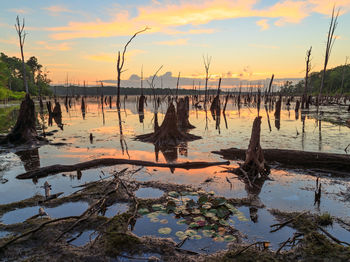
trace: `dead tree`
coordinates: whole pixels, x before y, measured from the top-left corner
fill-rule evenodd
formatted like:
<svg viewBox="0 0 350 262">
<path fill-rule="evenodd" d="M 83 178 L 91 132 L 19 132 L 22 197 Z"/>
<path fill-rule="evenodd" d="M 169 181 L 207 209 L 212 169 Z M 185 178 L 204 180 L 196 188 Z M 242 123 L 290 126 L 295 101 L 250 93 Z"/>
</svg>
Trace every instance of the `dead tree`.
<svg viewBox="0 0 350 262">
<path fill-rule="evenodd" d="M 146 97 L 144 96 L 143 91 L 143 66 L 141 69 L 141 80 L 140 78 L 141 84 L 141 95 L 139 99 L 138 107 L 138 111 L 139 115 L 141 112 L 143 115 L 144 111 L 144 105 Z M 140 122 L 144 122 L 142 121 L 144 120 L 140 121 Z"/>
<path fill-rule="evenodd" d="M 221 77 L 219 80 L 218 86 L 217 93 L 211 105 L 210 110 L 215 121 L 215 115 L 218 116 L 220 116 L 221 111 L 220 108 L 220 91 L 221 81 Z"/>
<path fill-rule="evenodd" d="M 27 80 L 26 77 L 26 73 L 23 48 L 26 34 L 24 30 L 25 25 L 24 18 L 21 25 L 18 15 L 16 21 L 15 27 L 19 38 L 19 41 L 23 67 L 22 68 L 23 72 L 22 73 L 24 85 L 26 91 L 26 95 L 24 99 L 21 103 L 20 109 L 16 124 L 9 134 L 2 140 L 1 139 L 0 144 L 12 143 L 13 144 L 20 144 L 37 142 L 39 139 L 36 128 L 36 121 L 35 106 L 33 101 L 30 97 Z"/>
<path fill-rule="evenodd" d="M 207 57 L 209 56 L 207 55 L 206 59 L 203 54 L 203 60 L 206 74 L 205 83 L 205 92 L 204 107 L 206 107 L 206 105 L 208 98 L 208 81 L 210 77 L 209 74 L 209 70 L 211 61 L 211 57 Z"/>
<path fill-rule="evenodd" d="M 24 58 L 24 54 L 23 50 L 26 34 L 25 30 L 24 32 L 25 23 L 24 18 L 21 25 L 18 15 L 16 19 L 16 20 L 15 28 L 17 32 L 19 40 L 20 49 L 21 53 L 22 65 L 22 69 L 23 79 L 25 87 L 26 94 L 29 94 L 28 84 L 26 74 L 25 62 Z"/>
<path fill-rule="evenodd" d="M 308 81 L 309 73 L 311 70 L 311 61 L 310 59 L 312 47 L 311 45 L 310 49 L 307 50 L 306 57 L 306 71 L 305 80 L 304 91 L 302 99 L 301 109 L 304 109 L 304 105 L 306 109 L 309 109 L 308 96 Z"/>
<path fill-rule="evenodd" d="M 318 96 L 317 111 L 318 113 L 319 109 L 319 105 L 321 102 L 321 98 L 322 90 L 324 86 L 325 78 L 326 74 L 326 70 L 331 52 L 333 46 L 335 41 L 335 38 L 334 33 L 338 23 L 339 9 L 338 10 L 336 15 L 335 12 L 335 7 L 333 7 L 331 20 L 328 33 L 326 47 L 324 66 L 321 77 L 321 82 Z"/>
<path fill-rule="evenodd" d="M 280 94 L 279 99 L 276 103 L 275 114 L 274 112 L 275 120 L 275 126 L 279 131 L 280 127 L 280 121 L 281 107 L 282 101 L 282 97 Z"/>
<path fill-rule="evenodd" d="M 274 74 L 272 74 L 271 79 L 269 85 L 268 91 L 266 95 L 265 102 L 266 105 L 270 100 L 271 103 L 270 92 L 271 94 L 271 89 L 274 78 Z"/>
<path fill-rule="evenodd" d="M 179 72 L 177 80 L 176 89 L 176 102 L 178 99 L 178 94 L 179 84 L 180 76 L 180 72 Z"/>
<path fill-rule="evenodd" d="M 122 52 L 118 51 L 117 66 L 117 100 L 116 104 L 117 108 L 120 108 L 120 88 L 121 74 L 122 74 L 125 61 L 125 56 L 127 49 L 128 46 L 135 37 L 139 34 L 149 29 L 147 26 L 146 28 L 135 33 L 129 40 L 124 47 L 122 54 L 120 53 Z"/>
</svg>

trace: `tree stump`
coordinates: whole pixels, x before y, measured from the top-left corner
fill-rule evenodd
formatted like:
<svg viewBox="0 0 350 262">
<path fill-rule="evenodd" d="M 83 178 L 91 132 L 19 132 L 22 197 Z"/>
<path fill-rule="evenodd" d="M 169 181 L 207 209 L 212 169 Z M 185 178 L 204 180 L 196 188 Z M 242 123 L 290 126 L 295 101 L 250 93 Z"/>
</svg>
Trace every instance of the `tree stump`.
<svg viewBox="0 0 350 262">
<path fill-rule="evenodd" d="M 264 157 L 262 149 L 260 145 L 261 118 L 261 116 L 256 117 L 253 123 L 252 132 L 250 142 L 246 154 L 245 162 L 243 164 L 241 168 L 247 173 L 249 177 L 257 178 L 260 174 L 260 176 L 265 176 L 265 177 L 269 175 L 270 169 L 266 163 Z"/>
<path fill-rule="evenodd" d="M 36 142 L 38 141 L 38 136 L 36 128 L 36 123 L 35 106 L 33 101 L 28 94 L 27 94 L 21 104 L 17 121 L 14 127 L 10 133 L 0 142 L 0 144 L 12 143 L 13 144 L 20 144 Z"/>
<path fill-rule="evenodd" d="M 136 140 L 139 140 L 145 142 L 149 142 L 154 144 L 159 147 L 168 146 L 177 146 L 180 142 L 191 141 L 202 138 L 201 137 L 183 132 L 179 129 L 177 116 L 174 105 L 171 103 L 169 106 L 163 121 L 162 125 L 153 133 L 136 136 Z"/>
<path fill-rule="evenodd" d="M 177 112 L 178 126 L 183 129 L 192 129 L 196 127 L 189 123 L 189 98 L 187 95 L 184 100 L 184 98 L 180 98 L 176 103 L 177 103 Z"/>
</svg>

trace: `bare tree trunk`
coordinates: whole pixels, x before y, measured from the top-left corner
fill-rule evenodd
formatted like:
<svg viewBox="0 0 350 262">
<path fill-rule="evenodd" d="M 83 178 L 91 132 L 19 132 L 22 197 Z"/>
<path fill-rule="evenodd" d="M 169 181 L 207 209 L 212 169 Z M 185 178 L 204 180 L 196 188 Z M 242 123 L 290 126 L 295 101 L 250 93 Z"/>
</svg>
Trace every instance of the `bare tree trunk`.
<svg viewBox="0 0 350 262">
<path fill-rule="evenodd" d="M 306 71 L 305 80 L 304 93 L 302 98 L 302 102 L 301 109 L 304 109 L 304 104 L 306 109 L 309 109 L 308 96 L 308 76 L 311 69 L 311 63 L 310 59 L 312 47 L 311 46 L 309 50 L 307 50 L 306 57 Z"/>
<path fill-rule="evenodd" d="M 27 81 L 25 64 L 23 48 L 26 35 L 25 31 L 24 30 L 25 23 L 24 18 L 21 26 L 19 19 L 19 18 L 17 15 L 15 27 L 19 38 L 20 50 L 21 52 L 22 66 L 23 82 L 24 80 L 25 90 L 28 95 L 29 93 L 28 85 Z"/>
<path fill-rule="evenodd" d="M 117 108 L 120 108 L 120 90 L 121 74 L 122 74 L 125 61 L 125 56 L 127 49 L 128 46 L 135 37 L 139 34 L 149 29 L 147 26 L 146 28 L 135 33 L 129 40 L 124 47 L 122 54 L 118 51 L 117 70 L 117 99 L 116 104 Z"/>
<path fill-rule="evenodd" d="M 337 22 L 339 14 L 339 9 L 336 15 L 335 12 L 335 7 L 333 7 L 332 15 L 328 33 L 327 40 L 325 56 L 324 65 L 321 77 L 321 81 L 318 98 L 317 109 L 317 113 L 319 110 L 319 105 L 321 102 L 321 98 L 322 90 L 324 86 L 325 77 L 326 75 L 326 71 L 329 59 L 334 42 L 335 42 L 334 33 L 337 26 L 338 22 Z"/>
</svg>

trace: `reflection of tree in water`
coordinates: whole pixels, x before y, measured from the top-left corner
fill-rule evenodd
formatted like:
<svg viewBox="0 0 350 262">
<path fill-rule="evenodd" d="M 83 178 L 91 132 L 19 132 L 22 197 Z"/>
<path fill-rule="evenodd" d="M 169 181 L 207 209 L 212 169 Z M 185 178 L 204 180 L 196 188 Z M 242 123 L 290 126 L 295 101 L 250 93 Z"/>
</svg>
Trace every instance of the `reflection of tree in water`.
<svg viewBox="0 0 350 262">
<path fill-rule="evenodd" d="M 125 151 L 129 158 L 130 158 L 129 152 L 128 151 L 128 147 L 125 139 L 123 133 L 123 129 L 121 115 L 121 114 L 119 107 L 117 111 L 118 113 L 118 118 L 120 134 L 120 143 L 122 151 L 123 156 Z"/>
<path fill-rule="evenodd" d="M 247 198 L 249 198 L 253 204 L 256 203 L 256 204 L 260 204 L 260 200 L 259 195 L 265 182 L 267 179 L 264 177 L 257 178 L 254 182 L 249 183 L 247 180 L 243 179 L 239 176 L 238 177 L 245 185 L 245 190 L 247 193 Z M 259 222 L 258 221 L 258 208 L 254 206 L 250 206 L 249 208 L 250 216 L 251 220 L 255 223 Z"/>
<path fill-rule="evenodd" d="M 159 151 L 162 153 L 167 163 L 171 163 L 176 162 L 178 158 L 178 153 L 179 155 L 187 157 L 188 155 L 188 144 L 186 143 L 182 143 L 178 146 L 164 146 L 158 147 L 160 146 L 155 145 L 155 152 L 156 162 L 160 161 L 159 160 Z"/>
<path fill-rule="evenodd" d="M 17 150 L 16 155 L 18 155 L 22 162 L 24 166 L 26 172 L 40 168 L 40 160 L 38 148 L 34 148 L 36 149 L 32 149 L 23 151 L 18 151 Z"/>
</svg>

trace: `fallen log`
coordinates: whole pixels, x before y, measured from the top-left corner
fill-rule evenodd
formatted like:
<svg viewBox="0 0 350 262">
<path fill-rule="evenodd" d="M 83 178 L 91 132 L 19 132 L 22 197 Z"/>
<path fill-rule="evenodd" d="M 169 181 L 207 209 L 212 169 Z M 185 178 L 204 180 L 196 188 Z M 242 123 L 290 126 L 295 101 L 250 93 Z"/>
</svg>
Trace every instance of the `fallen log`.
<svg viewBox="0 0 350 262">
<path fill-rule="evenodd" d="M 298 167 L 305 168 L 317 168 L 318 170 L 347 172 L 350 172 L 350 155 L 328 153 L 314 152 L 300 151 L 296 150 L 276 149 L 262 149 L 264 156 L 266 161 L 271 162 L 277 162 L 281 164 L 286 166 L 298 168 Z M 233 160 L 239 159 L 244 160 L 247 151 L 243 149 L 233 148 L 223 149 L 219 151 L 214 151 L 211 153 L 222 155 L 224 159 Z"/>
<path fill-rule="evenodd" d="M 84 170 L 97 167 L 104 166 L 109 166 L 127 164 L 132 165 L 154 167 L 163 167 L 173 169 L 177 168 L 186 169 L 199 169 L 208 167 L 212 166 L 225 165 L 229 165 L 229 161 L 213 162 L 196 161 L 196 162 L 170 163 L 158 163 L 147 161 L 126 159 L 110 158 L 102 158 L 80 163 L 71 165 L 62 165 L 58 164 L 44 167 L 21 174 L 16 177 L 18 179 L 29 179 L 46 177 L 46 176 L 64 172 L 69 172 L 79 170 Z"/>
</svg>

